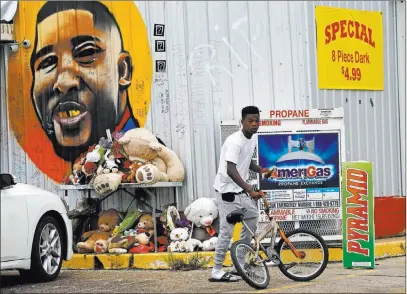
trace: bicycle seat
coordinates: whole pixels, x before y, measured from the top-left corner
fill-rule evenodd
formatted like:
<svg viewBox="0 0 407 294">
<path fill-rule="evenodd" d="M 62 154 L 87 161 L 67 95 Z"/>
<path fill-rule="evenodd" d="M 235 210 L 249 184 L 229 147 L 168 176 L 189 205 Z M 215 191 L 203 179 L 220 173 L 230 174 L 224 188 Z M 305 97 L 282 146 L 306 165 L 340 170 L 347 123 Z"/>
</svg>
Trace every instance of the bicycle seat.
<svg viewBox="0 0 407 294">
<path fill-rule="evenodd" d="M 226 218 L 227 222 L 231 224 L 235 224 L 242 221 L 243 219 L 244 213 L 248 210 L 244 208 L 240 209 L 238 209 L 233 211 L 226 216 Z"/>
</svg>

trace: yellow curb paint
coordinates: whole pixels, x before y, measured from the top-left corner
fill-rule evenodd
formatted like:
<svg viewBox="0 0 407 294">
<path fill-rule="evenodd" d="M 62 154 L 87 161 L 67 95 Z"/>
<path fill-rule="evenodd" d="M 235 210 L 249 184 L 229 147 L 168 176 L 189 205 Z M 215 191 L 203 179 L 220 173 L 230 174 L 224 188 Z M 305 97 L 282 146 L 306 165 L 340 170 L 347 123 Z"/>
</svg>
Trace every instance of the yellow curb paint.
<svg viewBox="0 0 407 294">
<path fill-rule="evenodd" d="M 343 252 L 341 248 L 330 248 L 328 249 L 329 253 L 329 257 L 328 261 L 333 262 L 335 262 L 342 261 L 343 257 Z"/>
<path fill-rule="evenodd" d="M 182 260 L 187 263 L 189 259 L 196 255 L 199 257 L 204 259 L 208 268 L 213 267 L 214 261 L 214 252 L 182 253 L 178 253 L 178 252 L 170 254 L 165 252 L 166 253 L 159 253 L 137 254 L 133 254 L 133 262 L 130 268 L 139 269 L 170 269 L 171 263 L 177 260 Z M 224 266 L 232 266 L 233 264 L 229 252 L 227 252 L 224 263 Z"/>
<path fill-rule="evenodd" d="M 123 254 L 119 255 L 101 254 L 74 254 L 71 260 L 64 262 L 62 266 L 65 269 L 95 269 L 95 264 L 94 257 L 96 256 L 105 269 L 124 269 L 128 268 L 141 269 L 170 269 L 170 254 L 166 252 L 161 252 L 159 253 L 137 254 Z M 375 244 L 375 257 L 378 258 L 393 257 L 403 255 L 405 255 L 406 242 L 402 240 L 400 241 L 384 242 Z M 209 252 L 179 253 L 172 253 L 173 258 L 181 259 L 185 262 L 194 255 L 198 254 L 198 256 L 205 259 L 209 268 L 213 267 L 214 259 L 214 251 Z M 329 248 L 329 261 L 342 261 L 343 257 L 343 252 L 341 248 Z M 289 262 L 297 259 L 289 252 L 283 252 L 283 262 Z M 233 264 L 230 256 L 230 252 L 228 251 L 225 259 L 224 266 L 232 266 Z M 316 252 L 308 251 L 310 255 L 308 256 L 317 258 L 320 253 Z"/>
<path fill-rule="evenodd" d="M 404 241 L 394 241 L 392 242 L 376 243 L 375 246 L 375 257 L 378 258 L 401 256 L 406 254 L 406 242 Z"/>
<path fill-rule="evenodd" d="M 150 253 L 146 254 L 134 254 L 133 257 L 133 262 L 131 266 L 132 268 L 137 269 L 168 269 L 170 268 L 167 260 L 168 258 L 168 253 Z"/>
<path fill-rule="evenodd" d="M 98 254 L 94 256 L 96 257 L 94 258 L 98 259 L 103 266 L 103 269 L 128 269 L 130 266 L 130 258 L 133 254 L 119 254 L 115 255 L 105 254 Z"/>
<path fill-rule="evenodd" d="M 74 254 L 70 260 L 66 261 L 63 262 L 62 267 L 62 268 L 67 269 L 94 269 L 94 257 L 93 255 L 79 254 Z"/>
</svg>

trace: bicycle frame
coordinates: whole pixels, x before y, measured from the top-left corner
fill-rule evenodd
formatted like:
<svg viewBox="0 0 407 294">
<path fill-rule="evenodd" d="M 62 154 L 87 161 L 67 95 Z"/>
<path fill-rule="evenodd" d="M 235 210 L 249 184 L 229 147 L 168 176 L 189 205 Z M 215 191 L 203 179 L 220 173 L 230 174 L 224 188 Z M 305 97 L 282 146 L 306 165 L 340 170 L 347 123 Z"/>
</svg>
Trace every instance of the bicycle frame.
<svg viewBox="0 0 407 294">
<path fill-rule="evenodd" d="M 270 248 L 274 249 L 276 237 L 278 232 L 281 238 L 286 242 L 290 249 L 296 257 L 301 259 L 305 258 L 305 252 L 301 251 L 298 251 L 285 235 L 284 230 L 280 227 L 278 223 L 274 218 L 269 215 L 269 203 L 265 197 L 264 192 L 260 191 L 259 192 L 264 203 L 266 215 L 269 217 L 270 222 L 260 233 L 257 237 L 255 235 L 246 224 L 243 219 L 242 223 L 251 234 L 255 242 L 255 247 L 256 253 L 253 260 L 257 260 L 259 253 L 260 249 L 267 254 L 268 261 L 266 258 L 261 260 L 261 262 L 270 261 L 271 257 L 270 255 L 269 257 L 267 251 L 261 243 L 261 242 L 268 234 L 272 232 L 270 243 Z"/>
</svg>

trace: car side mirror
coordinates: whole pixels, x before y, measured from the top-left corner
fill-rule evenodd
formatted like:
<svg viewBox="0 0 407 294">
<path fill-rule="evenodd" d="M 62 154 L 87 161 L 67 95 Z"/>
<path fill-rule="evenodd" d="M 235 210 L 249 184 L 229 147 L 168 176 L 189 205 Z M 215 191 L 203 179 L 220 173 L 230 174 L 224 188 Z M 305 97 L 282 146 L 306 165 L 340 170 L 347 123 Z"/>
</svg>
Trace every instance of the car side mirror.
<svg viewBox="0 0 407 294">
<path fill-rule="evenodd" d="M 3 188 L 12 186 L 16 184 L 16 183 L 13 176 L 10 174 L 0 174 L 0 187 Z"/>
</svg>

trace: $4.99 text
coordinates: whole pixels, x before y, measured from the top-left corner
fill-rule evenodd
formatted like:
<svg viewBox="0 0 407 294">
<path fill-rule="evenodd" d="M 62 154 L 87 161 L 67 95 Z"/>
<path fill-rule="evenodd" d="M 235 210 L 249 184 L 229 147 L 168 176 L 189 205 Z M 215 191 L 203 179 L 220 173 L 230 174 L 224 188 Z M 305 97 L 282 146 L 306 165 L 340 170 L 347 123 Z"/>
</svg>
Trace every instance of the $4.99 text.
<svg viewBox="0 0 407 294">
<path fill-rule="evenodd" d="M 362 76 L 360 68 L 350 68 L 342 66 L 341 72 L 347 80 L 355 80 L 360 81 L 362 78 Z"/>
</svg>

